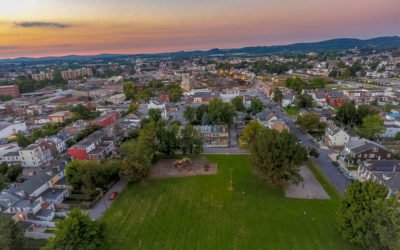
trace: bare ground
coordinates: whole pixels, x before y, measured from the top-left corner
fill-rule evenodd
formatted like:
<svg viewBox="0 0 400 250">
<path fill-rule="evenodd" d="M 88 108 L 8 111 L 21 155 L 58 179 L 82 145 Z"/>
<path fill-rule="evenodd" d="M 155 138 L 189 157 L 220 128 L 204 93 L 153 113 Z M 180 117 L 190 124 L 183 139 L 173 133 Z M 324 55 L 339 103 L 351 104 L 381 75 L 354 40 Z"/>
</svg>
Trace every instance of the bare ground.
<svg viewBox="0 0 400 250">
<path fill-rule="evenodd" d="M 320 184 L 316 179 L 310 170 L 306 166 L 302 166 L 300 169 L 300 173 L 303 178 L 303 182 L 298 185 L 293 184 L 293 183 L 289 185 L 285 189 L 285 196 L 289 198 L 315 199 L 330 199 L 329 195 L 326 192 Z"/>
<path fill-rule="evenodd" d="M 217 174 L 217 163 L 208 163 L 205 158 L 200 157 L 200 158 L 191 159 L 192 161 L 192 166 L 185 168 L 181 168 L 175 167 L 173 163 L 178 159 L 162 159 L 157 162 L 151 171 L 149 175 L 149 179 L 159 179 L 175 177 L 195 176 L 198 175 L 213 175 Z M 208 164 L 209 167 L 207 171 L 205 167 Z"/>
</svg>

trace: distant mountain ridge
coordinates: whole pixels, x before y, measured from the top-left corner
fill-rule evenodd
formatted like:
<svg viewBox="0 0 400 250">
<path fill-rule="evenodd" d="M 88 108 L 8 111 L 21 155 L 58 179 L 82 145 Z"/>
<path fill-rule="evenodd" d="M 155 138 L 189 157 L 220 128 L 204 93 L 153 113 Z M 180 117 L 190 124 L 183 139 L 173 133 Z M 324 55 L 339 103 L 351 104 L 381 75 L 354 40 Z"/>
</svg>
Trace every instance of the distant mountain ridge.
<svg viewBox="0 0 400 250">
<path fill-rule="evenodd" d="M 352 49 L 356 47 L 360 49 L 370 48 L 381 49 L 400 49 L 400 36 L 384 36 L 365 40 L 352 38 L 343 38 L 327 40 L 317 42 L 301 43 L 297 43 L 285 45 L 261 46 L 246 47 L 230 49 L 214 49 L 203 51 L 198 50 L 194 51 L 167 52 L 165 53 L 141 54 L 110 54 L 88 55 L 72 55 L 56 57 L 45 57 L 37 58 L 23 57 L 12 59 L 0 59 L 0 63 L 3 62 L 7 63 L 18 62 L 48 61 L 53 60 L 83 60 L 107 58 L 117 58 L 127 56 L 142 56 L 146 57 L 169 56 L 205 56 L 219 54 L 248 54 L 252 55 L 263 54 L 299 53 L 316 52 L 329 52 Z"/>
</svg>

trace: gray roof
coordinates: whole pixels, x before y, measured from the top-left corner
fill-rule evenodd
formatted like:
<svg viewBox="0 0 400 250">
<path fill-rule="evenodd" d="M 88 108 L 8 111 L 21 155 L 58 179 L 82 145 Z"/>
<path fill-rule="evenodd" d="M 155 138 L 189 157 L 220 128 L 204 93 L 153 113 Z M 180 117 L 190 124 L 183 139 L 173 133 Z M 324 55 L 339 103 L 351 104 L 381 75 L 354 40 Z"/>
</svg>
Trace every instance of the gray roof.
<svg viewBox="0 0 400 250">
<path fill-rule="evenodd" d="M 8 201 L 12 204 L 16 203 L 18 200 L 22 199 L 22 197 L 16 194 L 13 191 L 9 190 L 11 191 L 6 191 L 1 194 L 0 197 L 0 205 L 7 208 L 11 206 L 8 203 Z"/>
<path fill-rule="evenodd" d="M 58 181 L 53 184 L 55 185 L 69 185 L 67 182 L 66 178 L 64 177 L 58 180 Z"/>
<path fill-rule="evenodd" d="M 32 222 L 26 221 L 20 220 L 22 221 L 18 221 L 18 222 L 22 227 L 24 230 L 24 231 L 32 227 L 34 223 Z"/>
<path fill-rule="evenodd" d="M 398 171 L 394 172 L 396 173 L 390 172 L 373 172 L 374 175 L 384 184 L 389 188 L 393 190 L 400 190 L 400 172 Z"/>
<path fill-rule="evenodd" d="M 29 195 L 28 196 L 52 178 L 52 175 L 49 174 L 44 172 L 39 172 L 20 184 L 20 186 L 15 189 L 15 193 L 16 192 L 24 191 L 25 195 Z"/>
<path fill-rule="evenodd" d="M 272 113 L 272 112 L 265 110 L 264 111 L 257 113 L 256 116 L 260 121 L 265 121 Z"/>
<path fill-rule="evenodd" d="M 38 213 L 36 213 L 36 216 L 45 217 L 47 217 L 53 213 L 54 211 L 50 209 L 40 209 Z"/>
<path fill-rule="evenodd" d="M 5 122 L 0 122 L 0 130 L 2 130 L 6 128 L 12 124 L 13 123 Z"/>
<path fill-rule="evenodd" d="M 355 153 L 359 153 L 367 150 L 373 147 L 376 147 L 387 151 L 387 149 L 383 146 L 379 144 L 369 140 L 363 138 L 361 139 L 355 140 L 351 140 L 348 142 L 347 142 L 345 146 L 349 149 Z"/>
<path fill-rule="evenodd" d="M 395 167 L 395 172 L 400 172 L 400 161 L 398 160 L 369 160 L 362 162 L 362 166 L 368 170 L 371 171 L 388 172 L 392 172 Z"/>
<path fill-rule="evenodd" d="M 58 198 L 61 194 L 65 192 L 66 189 L 54 188 L 50 188 L 41 194 L 42 197 L 45 201 L 50 200 L 54 200 Z"/>
<path fill-rule="evenodd" d="M 38 199 L 33 201 L 32 202 L 27 199 L 22 199 L 24 200 L 19 200 L 19 201 L 12 205 L 12 207 L 27 208 L 33 208 L 37 206 L 37 205 L 42 203 Z"/>
</svg>

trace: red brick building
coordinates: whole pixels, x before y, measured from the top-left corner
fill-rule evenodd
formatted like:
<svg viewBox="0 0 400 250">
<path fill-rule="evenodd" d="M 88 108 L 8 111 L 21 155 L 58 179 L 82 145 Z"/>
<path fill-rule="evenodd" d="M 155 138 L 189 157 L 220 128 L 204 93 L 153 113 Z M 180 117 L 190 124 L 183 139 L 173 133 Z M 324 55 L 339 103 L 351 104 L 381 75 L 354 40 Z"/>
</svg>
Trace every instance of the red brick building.
<svg viewBox="0 0 400 250">
<path fill-rule="evenodd" d="M 7 85 L 5 86 L 0 86 L 0 95 L 3 96 L 8 96 L 8 95 L 13 97 L 14 98 L 18 97 L 20 96 L 20 92 L 18 86 L 16 85 Z"/>
</svg>

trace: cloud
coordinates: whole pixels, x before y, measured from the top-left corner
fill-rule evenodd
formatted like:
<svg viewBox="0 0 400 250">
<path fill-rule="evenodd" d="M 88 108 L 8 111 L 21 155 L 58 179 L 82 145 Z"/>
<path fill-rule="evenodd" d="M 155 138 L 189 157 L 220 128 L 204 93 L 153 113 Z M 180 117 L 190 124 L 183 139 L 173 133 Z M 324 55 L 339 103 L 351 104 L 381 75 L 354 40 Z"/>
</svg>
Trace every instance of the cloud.
<svg viewBox="0 0 400 250">
<path fill-rule="evenodd" d="M 72 26 L 70 24 L 66 24 L 54 22 L 21 22 L 20 23 L 16 23 L 14 24 L 18 27 L 30 28 L 33 27 L 42 27 L 59 28 L 67 28 Z"/>
</svg>

